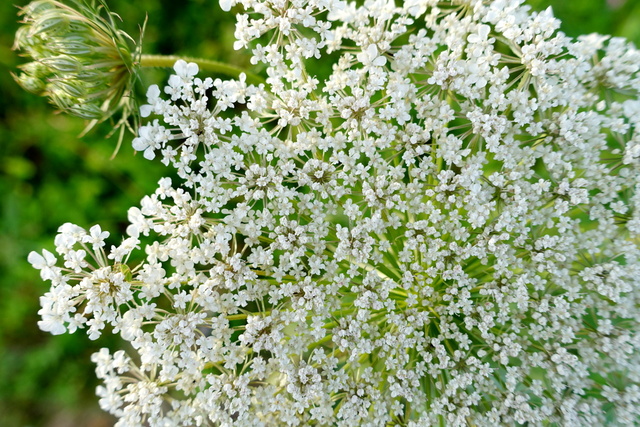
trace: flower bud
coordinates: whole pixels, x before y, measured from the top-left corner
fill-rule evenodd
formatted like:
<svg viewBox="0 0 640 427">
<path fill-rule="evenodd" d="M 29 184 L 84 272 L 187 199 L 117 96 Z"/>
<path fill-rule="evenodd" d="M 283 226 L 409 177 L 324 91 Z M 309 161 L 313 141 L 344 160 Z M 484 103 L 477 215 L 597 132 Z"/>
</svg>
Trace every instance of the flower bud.
<svg viewBox="0 0 640 427">
<path fill-rule="evenodd" d="M 81 98 L 87 95 L 87 91 L 86 84 L 80 81 L 74 80 L 67 79 L 63 80 L 56 80 L 52 81 L 49 87 L 51 91 L 63 92 L 67 94 L 73 98 Z"/>
<path fill-rule="evenodd" d="M 22 73 L 19 75 L 14 77 L 21 87 L 29 92 L 37 95 L 41 95 L 45 90 L 45 85 L 41 79 L 34 77 L 24 73 Z"/>
<path fill-rule="evenodd" d="M 78 117 L 82 118 L 86 120 L 98 120 L 102 117 L 104 113 L 99 107 L 92 103 L 85 103 L 81 104 L 76 104 L 69 109 L 72 114 Z"/>
<path fill-rule="evenodd" d="M 51 10 L 52 13 L 47 13 L 42 15 L 39 20 L 35 21 L 29 32 L 29 37 L 36 37 L 42 35 L 46 35 L 50 36 L 55 35 L 62 35 L 68 32 L 69 28 L 69 21 L 55 14 L 56 10 Z"/>
<path fill-rule="evenodd" d="M 75 1 L 75 8 L 54 0 L 36 0 L 21 9 L 23 26 L 16 32 L 14 49 L 21 51 L 34 61 L 21 66 L 21 73 L 14 78 L 25 90 L 47 97 L 57 108 L 85 119 L 101 121 L 111 117 L 117 110 L 136 111 L 131 106 L 132 98 L 123 96 L 131 89 L 135 78 L 134 54 L 130 44 L 131 38 L 116 27 L 113 15 L 102 0 L 98 0 L 98 7 L 94 3 Z"/>
<path fill-rule="evenodd" d="M 49 69 L 43 64 L 39 62 L 28 62 L 30 63 L 23 64 L 19 67 L 24 73 L 28 75 L 41 80 L 45 80 L 51 74 Z"/>
<path fill-rule="evenodd" d="M 75 106 L 81 104 L 80 100 L 77 99 L 63 91 L 59 90 L 54 87 L 47 88 L 47 92 L 51 101 L 57 106 L 63 110 L 67 111 L 72 109 Z"/>
<path fill-rule="evenodd" d="M 45 0 L 37 0 L 39 1 L 34 1 L 30 3 L 23 8 L 23 13 L 35 16 L 39 15 L 48 10 L 54 9 L 55 7 L 51 1 Z"/>
<path fill-rule="evenodd" d="M 68 75 L 73 73 L 77 73 L 82 69 L 82 64 L 78 61 L 72 57 L 65 55 L 58 55 L 44 58 L 40 60 L 40 63 L 51 70 L 53 75 Z"/>
</svg>

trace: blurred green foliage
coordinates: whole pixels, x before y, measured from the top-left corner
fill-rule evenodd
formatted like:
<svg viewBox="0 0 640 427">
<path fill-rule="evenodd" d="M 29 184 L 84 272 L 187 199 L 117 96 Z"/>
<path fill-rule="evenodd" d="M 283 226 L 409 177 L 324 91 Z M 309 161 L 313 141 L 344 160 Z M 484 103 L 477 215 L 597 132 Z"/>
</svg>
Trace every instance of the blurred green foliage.
<svg viewBox="0 0 640 427">
<path fill-rule="evenodd" d="M 636 46 L 640 46 L 640 3 L 636 0 L 578 0 L 574 1 L 558 0 L 527 0 L 526 3 L 531 5 L 534 10 L 543 10 L 551 6 L 555 14 L 562 22 L 562 30 L 568 35 L 574 37 L 595 32 L 599 33 L 625 37 L 635 42 Z"/>
<path fill-rule="evenodd" d="M 49 287 L 25 261 L 30 250 L 53 249 L 53 238 L 58 227 L 65 222 L 72 222 L 88 228 L 97 222 L 116 239 L 125 232 L 127 208 L 138 204 L 143 195 L 154 192 L 157 180 L 168 172 L 161 166 L 132 153 L 129 135 L 115 160 L 110 160 L 117 138 L 106 139 L 110 126 L 105 123 L 83 138 L 78 137 L 85 124 L 81 120 L 57 114 L 40 98 L 22 91 L 9 75 L 24 60 L 10 50 L 17 25 L 16 7 L 9 1 L 0 1 L 0 207 L 2 214 L 0 227 L 0 426 L 95 426 L 112 424 L 113 420 L 100 413 L 94 391 L 97 385 L 89 355 L 104 346 L 117 347 L 117 341 L 104 337 L 92 343 L 82 333 L 53 337 L 37 330 L 38 297 Z M 234 16 L 222 12 L 213 0 L 136 0 L 107 0 L 110 7 L 122 17 L 122 28 L 136 39 L 147 14 L 148 20 L 143 49 L 145 53 L 179 54 L 209 58 L 244 66 L 248 65 L 248 56 L 232 51 Z M 536 11 L 552 6 L 556 15 L 563 21 L 563 30 L 571 36 L 594 32 L 628 37 L 640 46 L 640 2 L 633 0 L 619 1 L 591 0 L 529 0 Z M 167 70 L 151 70 L 144 73 L 139 89 L 142 94 L 146 85 L 154 83 L 162 84 L 168 75 Z"/>
</svg>

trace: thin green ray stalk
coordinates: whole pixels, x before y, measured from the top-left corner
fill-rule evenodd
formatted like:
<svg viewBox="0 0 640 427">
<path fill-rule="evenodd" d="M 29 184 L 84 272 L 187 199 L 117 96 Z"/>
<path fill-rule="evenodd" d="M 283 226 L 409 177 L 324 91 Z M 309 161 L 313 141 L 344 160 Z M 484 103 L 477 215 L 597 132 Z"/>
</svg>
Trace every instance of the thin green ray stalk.
<svg viewBox="0 0 640 427">
<path fill-rule="evenodd" d="M 258 75 L 229 64 L 200 58 L 184 57 L 173 55 L 156 55 L 144 54 L 140 56 L 139 63 L 141 67 L 172 67 L 178 59 L 182 59 L 188 62 L 193 62 L 197 64 L 201 70 L 223 74 L 231 77 L 238 78 L 242 72 L 245 74 L 247 83 L 258 84 L 265 83 L 265 79 Z"/>
</svg>

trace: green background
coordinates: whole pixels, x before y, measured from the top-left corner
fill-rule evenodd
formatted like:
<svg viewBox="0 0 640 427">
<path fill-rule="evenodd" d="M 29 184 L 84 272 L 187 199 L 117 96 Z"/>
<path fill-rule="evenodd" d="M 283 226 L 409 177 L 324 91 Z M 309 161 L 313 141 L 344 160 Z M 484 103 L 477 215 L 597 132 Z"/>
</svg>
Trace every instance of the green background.
<svg viewBox="0 0 640 427">
<path fill-rule="evenodd" d="M 37 329 L 39 297 L 49 288 L 25 260 L 31 250 L 53 249 L 53 239 L 59 226 L 68 221 L 88 228 L 98 223 L 116 238 L 124 233 L 127 209 L 138 204 L 143 195 L 153 192 L 158 179 L 168 173 L 162 166 L 133 154 L 128 134 L 115 160 L 109 160 L 116 143 L 116 137 L 106 139 L 109 124 L 100 125 L 84 138 L 77 137 L 84 127 L 82 120 L 58 114 L 43 99 L 22 91 L 14 82 L 10 73 L 25 60 L 10 49 L 17 26 L 17 9 L 9 0 L 0 0 L 0 207 L 2 218 L 0 225 L 0 426 L 110 426 L 115 421 L 100 411 L 94 391 L 97 384 L 89 356 L 103 346 L 114 348 L 118 343 L 108 336 L 92 342 L 81 333 L 54 337 Z M 147 13 L 148 20 L 143 49 L 144 53 L 182 54 L 220 60 L 246 67 L 248 57 L 233 51 L 233 16 L 222 12 L 213 0 L 108 0 L 111 9 L 122 16 L 122 28 L 136 38 Z M 529 2 L 537 11 L 553 5 L 555 15 L 563 21 L 563 31 L 572 36 L 594 32 L 624 36 L 640 45 L 640 2 L 633 0 L 620 1 L 590 0 L 533 0 Z M 140 92 L 149 84 L 162 84 L 168 75 L 163 69 L 144 72 Z M 16 1 L 19 7 L 27 1 Z"/>
</svg>

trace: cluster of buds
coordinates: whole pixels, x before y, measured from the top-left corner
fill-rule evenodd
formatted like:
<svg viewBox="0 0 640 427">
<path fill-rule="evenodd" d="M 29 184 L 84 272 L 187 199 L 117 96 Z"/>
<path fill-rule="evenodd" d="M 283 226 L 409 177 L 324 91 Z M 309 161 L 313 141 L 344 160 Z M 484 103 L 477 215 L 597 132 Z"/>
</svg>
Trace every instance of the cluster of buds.
<svg viewBox="0 0 640 427">
<path fill-rule="evenodd" d="M 33 1 L 21 10 L 24 25 L 16 33 L 14 49 L 22 51 L 34 60 L 19 67 L 22 72 L 15 76 L 18 83 L 27 91 L 47 97 L 60 110 L 88 120 L 102 121 L 110 117 L 117 111 L 123 109 L 125 119 L 131 111 L 132 98 L 126 97 L 135 79 L 135 51 L 131 49 L 133 39 L 115 25 L 116 15 L 109 11 L 105 3 L 101 0 L 96 4 L 76 2 L 77 7 L 73 8 L 54 0 Z"/>
</svg>

